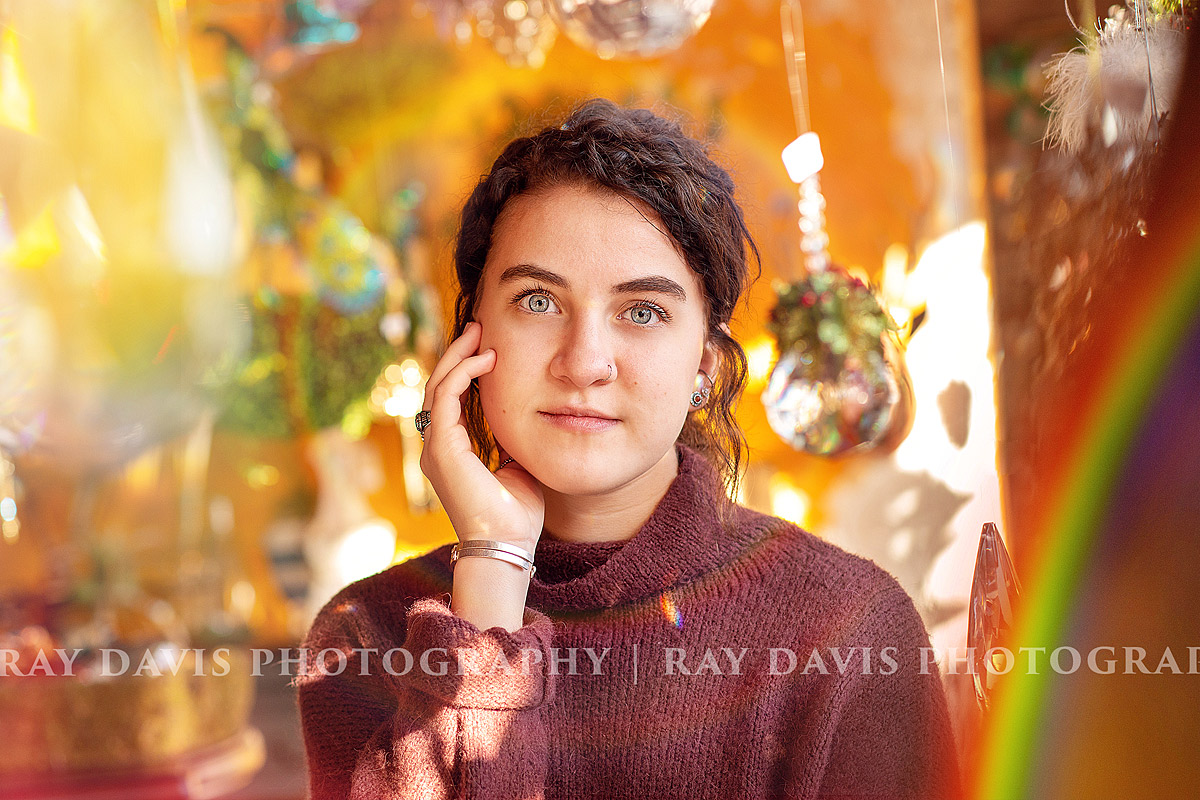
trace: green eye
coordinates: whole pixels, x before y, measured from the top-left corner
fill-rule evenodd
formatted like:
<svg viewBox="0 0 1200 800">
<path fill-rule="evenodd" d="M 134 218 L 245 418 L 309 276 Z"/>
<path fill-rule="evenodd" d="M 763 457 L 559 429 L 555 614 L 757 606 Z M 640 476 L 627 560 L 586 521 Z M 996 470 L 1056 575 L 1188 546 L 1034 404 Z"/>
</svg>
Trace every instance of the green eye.
<svg viewBox="0 0 1200 800">
<path fill-rule="evenodd" d="M 549 299 L 543 295 L 531 295 L 529 298 L 529 307 L 531 311 L 538 312 L 543 312 L 549 310 Z"/>
</svg>

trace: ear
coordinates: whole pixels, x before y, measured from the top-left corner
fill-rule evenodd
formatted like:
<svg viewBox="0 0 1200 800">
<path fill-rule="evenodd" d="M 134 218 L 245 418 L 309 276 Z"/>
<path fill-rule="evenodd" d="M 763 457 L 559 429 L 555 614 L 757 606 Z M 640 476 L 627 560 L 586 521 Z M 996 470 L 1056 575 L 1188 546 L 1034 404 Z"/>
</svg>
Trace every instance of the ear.
<svg viewBox="0 0 1200 800">
<path fill-rule="evenodd" d="M 704 346 L 701 360 L 699 365 L 699 369 L 709 376 L 710 379 L 714 379 L 721 363 L 721 352 L 713 341 L 709 339 Z M 732 338 L 733 337 L 726 323 L 721 323 L 720 327 L 724 333 Z"/>
</svg>

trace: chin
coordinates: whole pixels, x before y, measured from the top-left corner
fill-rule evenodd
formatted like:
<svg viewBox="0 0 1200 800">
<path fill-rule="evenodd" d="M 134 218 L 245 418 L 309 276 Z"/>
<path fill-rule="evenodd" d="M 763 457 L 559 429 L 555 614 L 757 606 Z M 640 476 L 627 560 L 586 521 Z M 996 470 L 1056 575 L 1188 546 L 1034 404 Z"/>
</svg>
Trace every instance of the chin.
<svg viewBox="0 0 1200 800">
<path fill-rule="evenodd" d="M 562 495 L 582 497 L 603 495 L 616 490 L 628 483 L 635 476 L 614 474 L 610 472 L 602 474 L 592 470 L 586 473 L 560 471 L 547 474 L 548 481 L 539 480 L 546 489 Z"/>
<path fill-rule="evenodd" d="M 576 451 L 564 451 L 554 452 L 546 445 L 529 454 L 526 459 L 517 458 L 524 468 L 547 489 L 561 494 L 574 495 L 589 495 L 600 494 L 618 487 L 631 478 L 629 467 L 615 463 L 612 458 L 601 453 L 588 453 Z"/>
<path fill-rule="evenodd" d="M 659 462 L 660 458 L 634 459 L 619 457 L 616 453 L 624 448 L 573 448 L 552 452 L 548 446 L 530 454 L 527 461 L 518 460 L 532 476 L 548 490 L 564 495 L 589 496 L 604 494 L 618 489 L 647 473 Z"/>
</svg>

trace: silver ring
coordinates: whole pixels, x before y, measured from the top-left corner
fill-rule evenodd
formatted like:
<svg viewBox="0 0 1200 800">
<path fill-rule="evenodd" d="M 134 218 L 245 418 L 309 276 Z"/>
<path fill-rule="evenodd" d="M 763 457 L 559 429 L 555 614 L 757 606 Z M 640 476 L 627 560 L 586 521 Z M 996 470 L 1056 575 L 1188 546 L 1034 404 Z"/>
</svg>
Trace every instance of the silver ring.
<svg viewBox="0 0 1200 800">
<path fill-rule="evenodd" d="M 610 363 L 610 365 L 608 365 L 609 371 L 607 378 L 606 377 L 606 382 L 608 382 L 612 380 L 613 367 Z"/>
<path fill-rule="evenodd" d="M 424 441 L 424 432 L 430 423 L 431 415 L 429 410 L 422 410 L 414 417 L 414 424 L 423 441 Z"/>
<path fill-rule="evenodd" d="M 505 467 L 510 464 L 515 463 L 515 459 L 511 457 L 505 457 L 499 464 L 496 470 L 497 472 Z"/>
</svg>

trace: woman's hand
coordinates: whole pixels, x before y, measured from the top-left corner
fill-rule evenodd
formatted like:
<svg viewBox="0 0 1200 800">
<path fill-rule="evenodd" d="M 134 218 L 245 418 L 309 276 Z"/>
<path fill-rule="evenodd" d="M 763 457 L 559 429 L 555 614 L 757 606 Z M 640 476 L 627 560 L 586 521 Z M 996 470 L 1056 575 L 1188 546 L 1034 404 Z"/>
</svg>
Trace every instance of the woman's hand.
<svg viewBox="0 0 1200 800">
<path fill-rule="evenodd" d="M 430 421 L 424 432 L 424 444 L 420 465 L 445 509 L 460 541 L 472 539 L 491 539 L 513 544 L 534 551 L 543 529 L 545 505 L 542 490 L 538 482 L 515 462 L 493 473 L 480 460 L 473 449 L 467 432 L 461 398 L 474 379 L 489 372 L 495 367 L 497 355 L 493 348 L 477 353 L 482 337 L 480 323 L 470 322 L 460 337 L 451 343 L 435 367 L 426 385 L 423 409 L 430 411 Z M 508 456 L 500 450 L 501 463 Z"/>
</svg>

